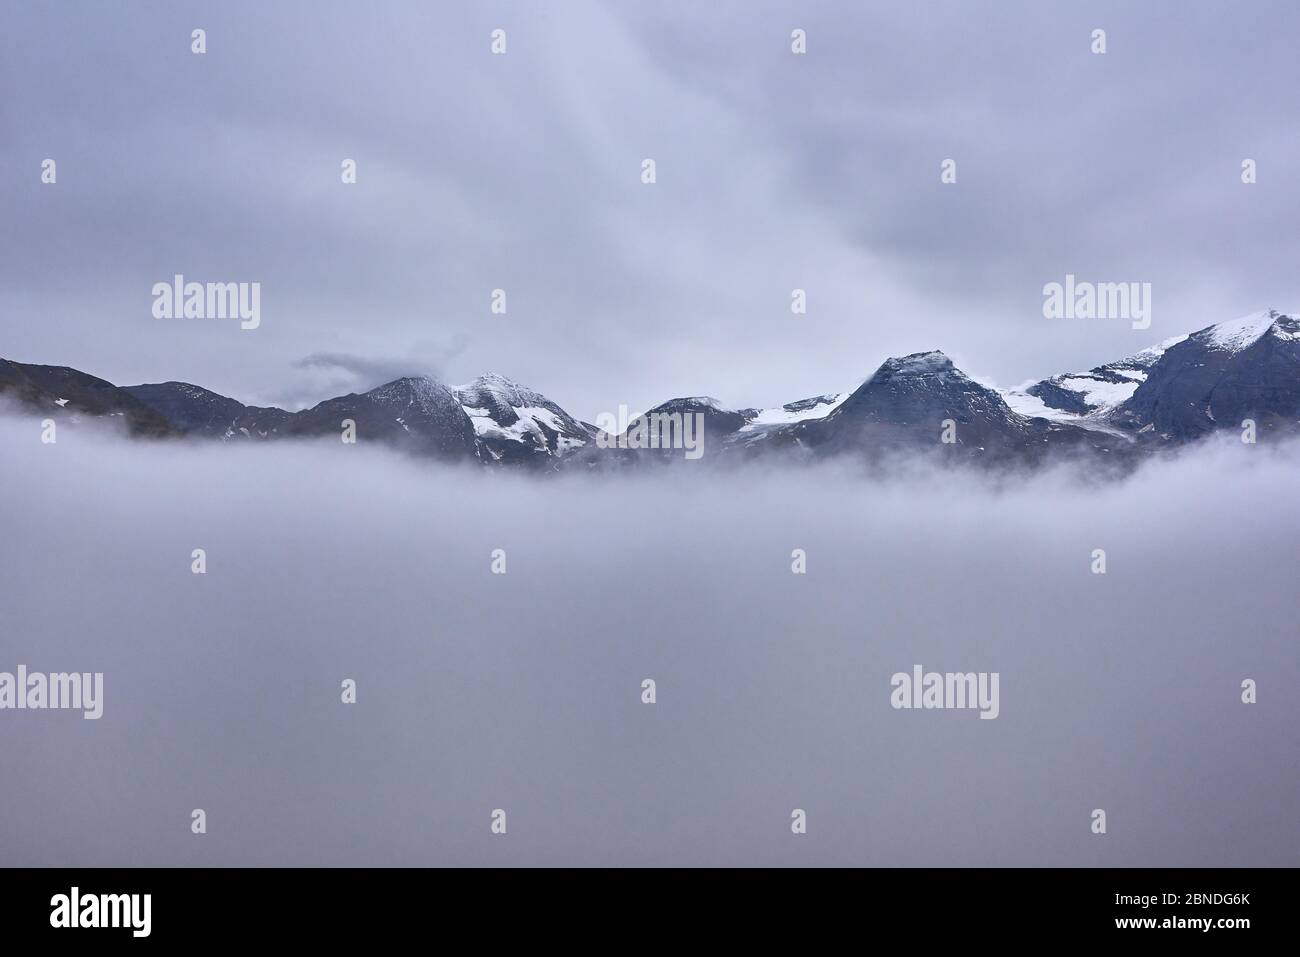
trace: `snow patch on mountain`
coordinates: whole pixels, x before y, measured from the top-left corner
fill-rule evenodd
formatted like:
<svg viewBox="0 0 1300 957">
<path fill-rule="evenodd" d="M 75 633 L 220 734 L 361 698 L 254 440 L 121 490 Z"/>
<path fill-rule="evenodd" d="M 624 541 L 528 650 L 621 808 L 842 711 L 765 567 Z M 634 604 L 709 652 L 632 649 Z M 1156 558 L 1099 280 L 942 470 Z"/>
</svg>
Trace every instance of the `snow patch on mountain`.
<svg viewBox="0 0 1300 957">
<path fill-rule="evenodd" d="M 565 427 L 559 416 L 545 408 L 521 406 L 512 409 L 516 417 L 516 421 L 508 425 L 501 425 L 493 416 L 492 410 L 488 408 L 469 406 L 462 406 L 470 417 L 476 433 L 481 436 L 489 435 L 522 440 L 527 433 L 534 433 L 540 438 L 543 434 L 541 427 L 542 423 L 557 433 L 562 432 Z"/>
<path fill-rule="evenodd" d="M 591 437 L 589 430 L 544 395 L 497 374 L 489 373 L 480 376 L 470 383 L 452 388 L 453 393 L 470 419 L 479 440 L 514 442 L 529 446 L 536 451 L 552 454 L 563 454 L 586 445 Z M 494 459 L 501 458 L 497 449 L 491 452 Z"/>
<path fill-rule="evenodd" d="M 1167 350 L 1187 339 L 1189 335 L 1179 335 L 1168 339 L 1128 357 L 1096 367 L 1085 373 L 1066 373 L 1043 380 L 1027 382 L 1011 390 L 998 390 L 1006 402 L 1018 413 L 1110 432 L 1103 421 L 1106 416 L 1132 397 Z"/>
<path fill-rule="evenodd" d="M 1284 341 L 1300 341 L 1300 319 L 1292 314 L 1279 314 L 1269 331 L 1274 337 Z"/>
<path fill-rule="evenodd" d="M 1265 310 L 1220 323 L 1205 330 L 1209 344 L 1216 348 L 1231 352 L 1237 352 L 1251 345 L 1268 332 L 1278 317 L 1278 313 L 1272 310 Z"/>
<path fill-rule="evenodd" d="M 685 406 L 700 407 L 704 407 L 721 411 L 733 411 L 731 410 L 725 410 L 720 400 L 710 396 L 691 396 L 673 400 Z"/>
<path fill-rule="evenodd" d="M 1137 377 L 1124 373 L 1115 373 L 1126 381 L 1116 382 L 1092 376 L 1066 376 L 1058 381 L 1061 387 L 1079 394 L 1084 403 L 1096 409 L 1115 407 L 1132 396 L 1145 376 Z"/>
<path fill-rule="evenodd" d="M 1159 344 L 1143 350 L 1127 360 L 1121 360 L 1111 365 L 1115 367 L 1122 367 L 1128 364 L 1132 364 L 1144 370 L 1148 370 L 1167 350 L 1189 338 L 1190 334 L 1185 333 L 1165 339 Z"/>
<path fill-rule="evenodd" d="M 777 408 L 762 409 L 757 411 L 740 431 L 744 433 L 761 431 L 824 418 L 837 408 L 847 399 L 851 392 L 824 395 L 789 403 Z"/>
<path fill-rule="evenodd" d="M 1030 418 L 1041 418 L 1071 424 L 1078 424 L 1082 417 L 1078 414 L 1048 406 L 1041 398 L 1023 391 L 1023 388 L 1033 385 L 1032 381 L 1017 389 L 997 390 L 1012 411 L 1019 415 Z"/>
</svg>

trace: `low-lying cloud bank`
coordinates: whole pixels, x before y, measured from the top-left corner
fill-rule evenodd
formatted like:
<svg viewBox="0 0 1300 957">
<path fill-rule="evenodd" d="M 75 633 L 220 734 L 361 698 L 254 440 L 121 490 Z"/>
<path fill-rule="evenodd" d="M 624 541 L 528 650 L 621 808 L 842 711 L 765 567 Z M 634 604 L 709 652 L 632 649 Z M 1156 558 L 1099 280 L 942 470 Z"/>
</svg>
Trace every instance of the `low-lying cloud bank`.
<svg viewBox="0 0 1300 957">
<path fill-rule="evenodd" d="M 0 864 L 452 864 L 1285 865 L 1300 852 L 1294 817 L 1300 794 L 1294 763 L 1297 705 L 1296 447 L 1209 445 L 1100 485 L 1058 471 L 996 484 L 968 472 L 869 481 L 840 468 L 538 477 L 439 467 L 373 449 L 296 443 L 251 446 L 128 442 L 73 428 L 42 446 L 36 422 L 1 419 L 4 610 L 0 670 L 103 672 L 103 717 L 87 722 L 76 712 L 0 710 Z M 894 710 L 889 679 L 920 664 L 926 671 L 999 673 L 999 717 L 981 721 L 974 710 Z M 790 833 L 792 809 L 807 811 L 807 834 Z M 190 833 L 193 808 L 207 811 L 207 834 Z M 1090 833 L 1093 809 L 1106 809 L 1107 834 Z M 357 681 L 357 704 L 340 703 L 343 679 Z M 1240 702 L 1245 678 L 1258 682 L 1258 704 Z M 495 808 L 509 815 L 504 837 L 489 830 Z M 195 548 L 206 550 L 206 575 L 190 571 Z M 656 704 L 641 703 L 644 678 L 656 681 Z M 794 549 L 806 553 L 806 574 L 791 573 Z M 505 550 L 506 574 L 492 573 L 493 550 Z M 1105 550 L 1106 574 L 1093 574 L 1095 549 Z"/>
</svg>

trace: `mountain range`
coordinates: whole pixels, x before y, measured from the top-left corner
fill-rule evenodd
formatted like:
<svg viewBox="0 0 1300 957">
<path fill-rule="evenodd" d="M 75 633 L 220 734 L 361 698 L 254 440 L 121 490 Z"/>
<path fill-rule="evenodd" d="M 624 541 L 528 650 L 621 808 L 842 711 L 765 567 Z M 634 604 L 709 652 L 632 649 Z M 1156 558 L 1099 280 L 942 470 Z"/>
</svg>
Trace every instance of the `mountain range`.
<svg viewBox="0 0 1300 957">
<path fill-rule="evenodd" d="M 979 383 L 938 350 L 889 359 L 852 391 L 797 400 L 775 408 L 729 408 L 711 397 L 680 397 L 661 404 L 629 422 L 624 438 L 645 417 L 699 414 L 708 457 L 733 463 L 775 457 L 820 458 L 850 456 L 878 463 L 904 452 L 993 465 L 1032 465 L 1066 455 L 1128 467 L 1149 455 L 1185 446 L 1219 430 L 1242 430 L 1245 419 L 1254 420 L 1257 440 L 1300 432 L 1300 318 L 1270 310 L 1207 327 L 1084 372 L 1065 373 L 1004 391 Z M 623 448 L 617 436 L 574 418 L 551 399 L 499 375 L 484 375 L 464 386 L 446 386 L 426 376 L 402 377 L 362 393 L 333 397 L 302 411 L 252 406 L 192 384 L 173 381 L 122 387 L 69 367 L 26 364 L 0 358 L 0 394 L 28 412 L 65 421 L 117 419 L 131 436 L 155 438 L 189 437 L 228 443 L 341 437 L 344 419 L 353 421 L 358 443 L 373 441 L 439 460 L 552 470 L 638 466 L 682 460 L 681 448 Z"/>
</svg>

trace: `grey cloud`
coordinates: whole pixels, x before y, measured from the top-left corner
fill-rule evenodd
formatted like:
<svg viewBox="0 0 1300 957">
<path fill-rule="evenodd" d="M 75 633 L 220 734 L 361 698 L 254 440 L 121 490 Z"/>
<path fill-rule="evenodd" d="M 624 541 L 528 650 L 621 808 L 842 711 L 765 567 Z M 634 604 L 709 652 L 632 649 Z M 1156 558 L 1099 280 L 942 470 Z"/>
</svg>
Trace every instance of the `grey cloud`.
<svg viewBox="0 0 1300 957">
<path fill-rule="evenodd" d="M 378 357 L 332 352 L 317 352 L 293 361 L 292 368 L 309 373 L 289 388 L 282 387 L 275 394 L 287 405 L 295 407 L 310 405 L 339 393 L 352 391 L 363 392 L 382 384 L 405 376 L 429 376 L 436 379 L 445 379 L 446 360 L 463 350 L 463 342 L 440 348 L 427 343 L 407 357 Z"/>
<path fill-rule="evenodd" d="M 1025 2 L 911 5 L 739 3 L 532 7 L 385 3 L 350 5 L 43 4 L 12 9 L 0 47 L 0 79 L 6 90 L 0 158 L 10 173 L 0 271 L 0 307 L 10 319 L 0 353 L 28 361 L 72 364 L 120 382 L 183 378 L 238 397 L 306 392 L 279 379 L 304 354 L 404 355 L 423 336 L 462 337 L 466 346 L 443 370 L 453 381 L 493 370 L 537 387 L 585 419 L 621 403 L 646 408 L 676 394 L 713 393 L 732 405 L 770 405 L 852 385 L 887 356 L 941 347 L 973 372 L 1008 384 L 1123 356 L 1167 336 L 1267 306 L 1294 307 L 1295 186 L 1284 173 L 1297 149 L 1290 43 L 1300 14 L 1290 2 L 1253 3 L 1250 17 L 1222 4 L 1064 6 Z M 151 319 L 150 284 L 180 271 L 201 279 L 262 281 L 264 325 L 253 334 Z M 1041 286 L 1067 273 L 1155 284 L 1155 324 L 1144 336 L 1115 323 L 1051 323 L 1041 317 Z M 59 185 L 41 186 L 36 171 L 46 155 L 59 159 Z M 1089 55 L 1087 35 L 1098 24 L 1108 29 L 1110 53 Z M 643 157 L 658 159 L 659 184 L 644 188 L 636 177 Z M 209 53 L 189 53 L 189 30 L 199 22 L 209 31 Z M 487 297 L 498 286 L 511 295 L 508 316 L 490 315 Z M 509 55 L 487 53 L 488 31 L 508 29 Z M 809 54 L 789 55 L 789 29 L 808 29 Z M 789 315 L 793 287 L 809 289 L 809 315 Z M 958 185 L 940 187 L 938 162 L 958 159 Z M 1256 187 L 1237 181 L 1243 156 L 1261 164 Z M 357 186 L 338 183 L 342 158 L 359 161 Z"/>
<path fill-rule="evenodd" d="M 377 359 L 338 353 L 315 353 L 298 360 L 293 364 L 299 368 L 339 369 L 360 379 L 372 381 L 377 384 L 406 375 L 419 374 L 429 374 L 412 368 L 409 361 L 390 359 Z"/>
</svg>

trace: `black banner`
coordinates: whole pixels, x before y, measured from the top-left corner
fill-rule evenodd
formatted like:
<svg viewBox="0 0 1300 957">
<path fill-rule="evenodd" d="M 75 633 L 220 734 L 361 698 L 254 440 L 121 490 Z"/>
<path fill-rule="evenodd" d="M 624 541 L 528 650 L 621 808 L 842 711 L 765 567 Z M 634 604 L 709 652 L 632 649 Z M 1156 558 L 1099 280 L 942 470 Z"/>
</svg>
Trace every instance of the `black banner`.
<svg viewBox="0 0 1300 957">
<path fill-rule="evenodd" d="M 295 942 L 320 944 L 400 942 L 414 932 L 481 932 L 484 942 L 554 943 L 558 939 L 667 943 L 685 933 L 738 941 L 770 942 L 845 931 L 857 939 L 904 934 L 928 946 L 936 941 L 1131 940 L 1139 945 L 1211 942 L 1218 947 L 1261 941 L 1293 929 L 1294 874 L 1291 870 L 1179 869 L 1107 870 L 664 870 L 190 869 L 1 870 L 0 918 L 7 941 L 67 939 L 82 944 Z"/>
</svg>

